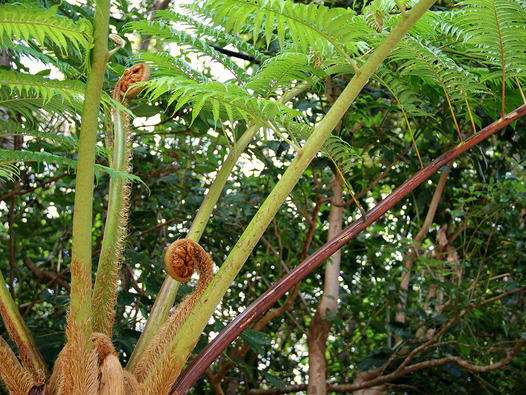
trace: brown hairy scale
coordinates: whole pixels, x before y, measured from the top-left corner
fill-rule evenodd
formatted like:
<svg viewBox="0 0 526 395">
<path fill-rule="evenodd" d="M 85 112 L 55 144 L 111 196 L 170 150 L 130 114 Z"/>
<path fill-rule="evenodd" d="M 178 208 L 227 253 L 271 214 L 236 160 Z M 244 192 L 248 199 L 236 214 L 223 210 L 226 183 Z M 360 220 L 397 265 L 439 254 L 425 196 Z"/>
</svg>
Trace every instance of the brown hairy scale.
<svg viewBox="0 0 526 395">
<path fill-rule="evenodd" d="M 194 260 L 195 248 L 191 241 L 187 239 L 182 239 L 174 242 L 168 247 L 164 257 L 166 272 L 175 280 L 181 282 L 188 282 L 194 271 Z"/>
<path fill-rule="evenodd" d="M 131 86 L 136 83 L 148 81 L 150 79 L 151 71 L 149 66 L 145 64 L 137 64 L 125 70 L 125 71 L 117 83 L 112 97 L 116 100 L 123 101 L 125 97 L 127 99 L 132 98 L 136 96 L 143 90 L 144 86 Z"/>
</svg>

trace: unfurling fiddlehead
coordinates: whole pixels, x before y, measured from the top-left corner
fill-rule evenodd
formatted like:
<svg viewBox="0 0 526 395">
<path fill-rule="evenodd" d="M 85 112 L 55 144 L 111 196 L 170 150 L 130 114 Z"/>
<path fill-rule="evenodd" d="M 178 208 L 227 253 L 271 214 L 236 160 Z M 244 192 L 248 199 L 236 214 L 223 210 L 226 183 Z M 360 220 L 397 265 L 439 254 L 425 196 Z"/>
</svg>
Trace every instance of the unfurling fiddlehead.
<svg viewBox="0 0 526 395">
<path fill-rule="evenodd" d="M 122 102 L 126 99 L 132 98 L 138 95 L 142 91 L 144 87 L 140 85 L 132 86 L 133 84 L 148 81 L 151 73 L 149 66 L 145 64 L 137 64 L 124 71 L 117 83 L 113 95 L 114 99 Z"/>
<path fill-rule="evenodd" d="M 200 275 L 194 292 L 181 302 L 165 322 L 158 333 L 152 339 L 132 371 L 141 385 L 140 394 L 157 394 L 168 393 L 170 387 L 176 379 L 173 375 L 173 369 L 169 369 L 171 355 L 166 355 L 165 352 L 168 344 L 178 332 L 190 314 L 199 299 L 213 278 L 213 263 L 209 254 L 197 243 L 188 239 L 181 239 L 174 242 L 169 246 L 165 255 L 165 264 L 168 274 L 178 281 L 188 281 L 194 272 L 194 262 Z M 157 365 L 156 371 L 161 373 L 157 375 L 150 374 Z"/>
<path fill-rule="evenodd" d="M 122 177 L 110 179 L 108 202 L 108 212 L 93 295 L 93 330 L 111 336 L 114 318 L 114 308 L 116 300 L 116 292 L 119 270 L 121 265 L 123 240 L 125 232 L 129 207 L 129 188 L 128 181 Z M 126 112 L 122 110 L 115 110 L 113 122 L 114 126 L 113 138 L 108 140 L 112 142 L 113 154 L 111 165 L 114 169 L 123 172 L 129 172 L 130 151 L 129 146 L 128 118 Z M 132 86 L 137 82 L 147 81 L 150 76 L 150 68 L 144 64 L 137 64 L 126 70 L 118 81 L 113 94 L 113 99 L 125 104 L 125 99 L 137 95 L 143 86 Z"/>
</svg>

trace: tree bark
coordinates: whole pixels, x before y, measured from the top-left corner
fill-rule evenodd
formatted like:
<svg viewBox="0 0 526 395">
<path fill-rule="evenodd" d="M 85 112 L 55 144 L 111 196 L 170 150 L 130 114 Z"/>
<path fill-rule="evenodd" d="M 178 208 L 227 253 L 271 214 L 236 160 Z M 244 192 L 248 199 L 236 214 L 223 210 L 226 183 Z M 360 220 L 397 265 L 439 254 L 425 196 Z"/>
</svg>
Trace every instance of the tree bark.
<svg viewBox="0 0 526 395">
<path fill-rule="evenodd" d="M 331 322 L 326 319 L 328 313 L 333 316 L 337 315 L 338 305 L 340 264 L 341 260 L 341 250 L 337 250 L 331 257 L 326 266 L 325 272 L 324 293 L 318 307 L 317 311 L 310 324 L 308 336 L 309 362 L 309 375 L 308 394 L 322 395 L 326 394 L 326 360 L 325 356 L 326 348 L 326 343 L 332 324 Z M 339 173 L 331 183 L 331 187 L 334 194 L 329 215 L 329 225 L 328 238 L 329 240 L 341 233 L 342 229 L 343 198 L 342 183 L 341 177 Z"/>
</svg>

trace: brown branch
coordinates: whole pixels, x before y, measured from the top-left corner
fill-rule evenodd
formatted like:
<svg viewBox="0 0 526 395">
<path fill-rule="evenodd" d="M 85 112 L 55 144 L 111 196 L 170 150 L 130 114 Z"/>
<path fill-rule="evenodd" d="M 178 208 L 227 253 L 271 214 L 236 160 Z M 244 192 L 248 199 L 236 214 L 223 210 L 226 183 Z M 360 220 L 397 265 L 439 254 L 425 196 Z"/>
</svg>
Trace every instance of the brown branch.
<svg viewBox="0 0 526 395">
<path fill-rule="evenodd" d="M 437 208 L 442 196 L 449 173 L 449 171 L 444 171 L 441 175 L 429 207 L 424 223 L 415 238 L 415 240 L 412 246 L 412 250 L 404 263 L 404 271 L 401 277 L 400 288 L 407 293 L 411 274 L 411 271 L 414 261 L 418 255 L 418 252 L 421 244 L 427 235 L 430 227 L 433 222 Z M 405 323 L 405 313 L 400 311 L 396 313 L 395 321 Z M 402 297 L 402 301 L 400 309 L 405 309 L 405 298 Z M 447 164 L 448 170 L 451 168 L 452 163 Z"/>
<path fill-rule="evenodd" d="M 35 276 L 41 283 L 45 283 L 47 287 L 55 283 L 60 285 L 70 293 L 70 286 L 68 282 L 63 279 L 60 273 L 44 270 L 40 269 L 29 257 L 26 256 L 21 259 L 25 265 Z"/>
</svg>

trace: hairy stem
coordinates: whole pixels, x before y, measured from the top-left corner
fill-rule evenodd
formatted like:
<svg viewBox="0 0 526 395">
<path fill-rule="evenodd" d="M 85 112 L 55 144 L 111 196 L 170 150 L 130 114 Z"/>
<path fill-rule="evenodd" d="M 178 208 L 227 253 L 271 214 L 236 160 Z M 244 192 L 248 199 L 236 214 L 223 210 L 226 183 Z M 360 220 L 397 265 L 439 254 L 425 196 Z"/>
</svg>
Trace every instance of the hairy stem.
<svg viewBox="0 0 526 395">
<path fill-rule="evenodd" d="M 71 380 L 73 388 L 76 393 L 81 393 L 86 390 L 87 384 L 91 379 L 87 377 L 88 373 L 84 366 L 91 348 L 92 322 L 91 324 L 92 303 L 91 299 L 92 283 L 91 277 L 92 271 L 91 255 L 92 215 L 94 179 L 95 147 L 97 136 L 98 115 L 107 56 L 107 42 L 110 2 L 106 0 L 96 0 L 95 5 L 93 47 L 91 53 L 90 68 L 88 73 L 80 133 L 74 208 L 72 253 L 71 272 L 71 298 L 67 329 L 68 345 L 71 351 L 71 367 L 64 372 L 66 380 Z"/>
<path fill-rule="evenodd" d="M 34 381 L 38 384 L 44 384 L 49 375 L 49 372 L 32 336 L 8 290 L 7 285 L 1 272 L 0 273 L 0 313 L 7 331 L 17 346 L 22 364 Z M 10 363 L 6 361 L 0 361 L 2 363 Z"/>
<path fill-rule="evenodd" d="M 122 257 L 122 243 L 125 231 L 128 206 L 128 181 L 120 177 L 110 179 L 107 216 L 94 289 L 93 300 L 93 331 L 105 334 L 110 337 L 112 332 L 115 300 L 116 296 L 115 292 L 118 279 L 118 271 Z M 114 140 L 112 167 L 119 171 L 128 172 L 129 150 L 127 127 L 127 115 L 124 111 L 116 110 L 114 114 Z"/>
</svg>

